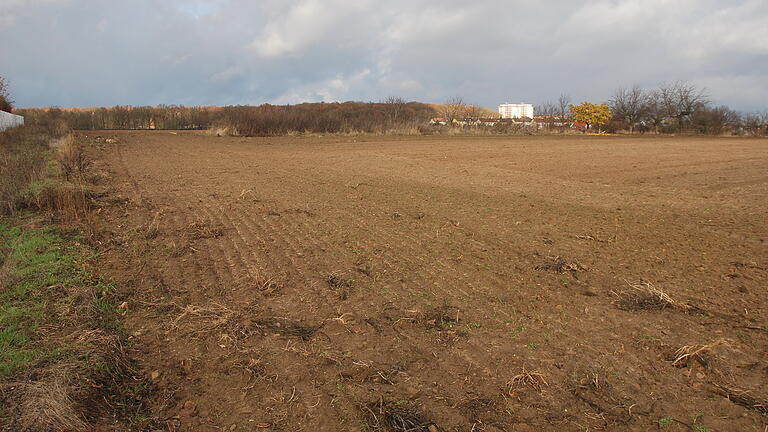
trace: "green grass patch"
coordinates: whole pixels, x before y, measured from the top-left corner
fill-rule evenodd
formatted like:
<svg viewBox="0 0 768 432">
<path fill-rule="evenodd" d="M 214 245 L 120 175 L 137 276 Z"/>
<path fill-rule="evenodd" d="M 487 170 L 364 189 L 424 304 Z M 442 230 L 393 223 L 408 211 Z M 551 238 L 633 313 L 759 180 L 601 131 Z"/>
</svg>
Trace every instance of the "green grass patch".
<svg viewBox="0 0 768 432">
<path fill-rule="evenodd" d="M 119 311 L 110 299 L 111 285 L 97 281 L 84 264 L 89 257 L 88 252 L 74 239 L 64 237 L 53 227 L 32 228 L 22 229 L 21 224 L 34 222 L 26 218 L 0 220 L 0 312 L 0 377 L 14 373 L 37 360 L 61 355 L 62 347 L 39 342 L 36 336 L 42 324 L 54 329 L 64 327 L 68 318 L 62 311 L 83 307 L 92 311 L 87 316 L 93 318 L 93 328 L 106 328 L 113 331 L 120 330 Z M 75 298 L 77 292 L 92 291 L 94 282 L 98 288 L 90 304 L 81 305 L 82 299 Z"/>
</svg>

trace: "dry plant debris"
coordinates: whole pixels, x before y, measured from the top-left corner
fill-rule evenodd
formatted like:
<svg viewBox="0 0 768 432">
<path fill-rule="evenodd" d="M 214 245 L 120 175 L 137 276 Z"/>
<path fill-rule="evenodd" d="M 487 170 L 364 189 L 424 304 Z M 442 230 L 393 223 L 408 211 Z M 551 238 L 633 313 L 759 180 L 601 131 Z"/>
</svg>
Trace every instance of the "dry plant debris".
<svg viewBox="0 0 768 432">
<path fill-rule="evenodd" d="M 688 365 L 691 360 L 695 360 L 705 366 L 709 363 L 706 360 L 705 355 L 711 351 L 715 347 L 722 344 L 727 344 L 726 339 L 720 339 L 708 345 L 687 345 L 680 348 L 675 352 L 675 357 L 672 363 L 673 366 L 680 367 L 684 367 Z"/>
<path fill-rule="evenodd" d="M 370 430 L 378 432 L 430 432 L 437 429 L 419 413 L 415 407 L 400 403 L 385 401 L 380 401 L 365 407 L 366 413 L 365 423 Z"/>
<path fill-rule="evenodd" d="M 64 367 L 50 369 L 41 374 L 38 380 L 13 384 L 14 393 L 20 395 L 18 409 L 19 426 L 24 430 L 42 428 L 49 428 L 53 430 L 64 428 L 68 430 L 86 430 L 86 425 L 79 414 L 72 396 L 75 392 L 71 369 Z"/>
<path fill-rule="evenodd" d="M 548 383 L 542 374 L 536 371 L 529 371 L 523 370 L 522 373 L 514 376 L 507 385 L 508 394 L 512 395 L 515 389 L 522 386 L 528 386 L 540 392 L 542 388 L 549 385 Z"/>
<path fill-rule="evenodd" d="M 653 285 L 651 282 L 641 281 L 634 283 L 627 282 L 631 290 L 616 295 L 620 298 L 617 303 L 619 309 L 630 311 L 645 310 L 660 310 L 669 307 L 685 311 L 694 311 L 699 309 L 683 302 L 672 299 L 667 293 Z"/>
<path fill-rule="evenodd" d="M 569 261 L 559 256 L 554 257 L 548 257 L 548 261 L 536 266 L 534 269 L 544 271 L 554 271 L 558 273 L 572 272 L 572 273 L 585 271 L 587 269 L 576 261 Z"/>
<path fill-rule="evenodd" d="M 750 391 L 730 387 L 718 384 L 713 385 L 715 393 L 722 395 L 734 403 L 749 409 L 754 410 L 763 414 L 768 414 L 768 400 L 764 399 L 760 399 L 752 395 Z"/>
<path fill-rule="evenodd" d="M 460 309 L 457 307 L 446 304 L 439 307 L 436 307 L 424 313 L 423 320 L 427 326 L 437 328 L 442 330 L 443 329 L 449 328 L 459 323 Z"/>
<path fill-rule="evenodd" d="M 217 238 L 223 236 L 224 232 L 223 228 L 219 226 L 215 226 L 209 222 L 203 221 L 196 221 L 191 223 L 181 230 L 185 233 L 188 238 L 193 239 Z"/>
<path fill-rule="evenodd" d="M 284 336 L 291 336 L 298 337 L 304 340 L 310 339 L 323 325 L 305 325 L 300 323 L 282 319 L 271 319 L 256 321 L 256 325 L 260 328 L 262 328 Z"/>
</svg>

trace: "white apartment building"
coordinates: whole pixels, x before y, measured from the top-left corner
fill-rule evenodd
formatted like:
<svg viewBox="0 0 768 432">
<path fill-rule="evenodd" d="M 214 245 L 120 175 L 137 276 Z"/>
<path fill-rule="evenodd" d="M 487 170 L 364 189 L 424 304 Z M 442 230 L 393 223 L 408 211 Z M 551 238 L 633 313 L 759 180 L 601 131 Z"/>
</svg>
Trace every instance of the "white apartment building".
<svg viewBox="0 0 768 432">
<path fill-rule="evenodd" d="M 532 119 L 534 116 L 534 109 L 532 104 L 522 103 L 515 104 L 511 103 L 507 103 L 499 105 L 498 110 L 501 118 L 518 118 L 527 117 Z"/>
</svg>

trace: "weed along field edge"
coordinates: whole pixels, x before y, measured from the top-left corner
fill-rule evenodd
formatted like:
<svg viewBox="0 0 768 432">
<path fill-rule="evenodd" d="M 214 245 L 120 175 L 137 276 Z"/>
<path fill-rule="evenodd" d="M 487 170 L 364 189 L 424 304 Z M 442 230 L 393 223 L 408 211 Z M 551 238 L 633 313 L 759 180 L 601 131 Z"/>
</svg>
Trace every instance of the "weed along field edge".
<svg viewBox="0 0 768 432">
<path fill-rule="evenodd" d="M 2 260 L 0 307 L 0 370 L 2 406 L 3 430 L 87 430 L 94 424 L 112 425 L 123 424 L 138 428 L 148 425 L 149 411 L 142 401 L 150 394 L 149 380 L 142 377 L 136 364 L 125 351 L 126 336 L 121 322 L 124 311 L 116 299 L 114 284 L 93 272 L 92 265 L 95 251 L 81 239 L 51 226 L 38 216 L 25 215 L 0 220 L 0 249 Z"/>
<path fill-rule="evenodd" d="M 557 136 L 514 137 L 380 136 L 213 137 L 193 132 L 144 131 L 80 131 L 72 138 L 88 149 L 94 254 L 90 263 L 109 283 L 107 309 L 120 318 L 116 334 L 127 353 L 141 407 L 134 407 L 133 427 L 177 431 L 215 430 L 482 431 L 648 431 L 762 431 L 768 423 L 768 308 L 765 289 L 768 278 L 768 140 L 744 138 Z M 6 240 L 6 249 L 25 245 L 22 240 Z M 27 229 L 3 228 L 17 239 Z M 31 354 L 11 354 L 25 362 Z"/>
</svg>

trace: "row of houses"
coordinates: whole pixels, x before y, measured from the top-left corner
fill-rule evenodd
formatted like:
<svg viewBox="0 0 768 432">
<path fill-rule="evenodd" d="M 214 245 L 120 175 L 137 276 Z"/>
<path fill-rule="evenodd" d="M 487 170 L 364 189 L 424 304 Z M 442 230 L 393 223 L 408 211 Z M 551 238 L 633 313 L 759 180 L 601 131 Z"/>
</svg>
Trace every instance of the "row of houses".
<svg viewBox="0 0 768 432">
<path fill-rule="evenodd" d="M 4 111 L 0 111 L 0 132 L 10 128 L 20 126 L 24 124 L 24 117 L 17 115 Z"/>
<path fill-rule="evenodd" d="M 433 118 L 429 124 L 436 125 L 446 125 L 450 124 L 458 126 L 481 126 L 492 127 L 498 125 L 513 124 L 540 129 L 563 128 L 570 128 L 579 129 L 586 126 L 566 117 L 550 115 L 535 115 L 534 110 L 534 105 L 522 102 L 520 103 L 505 103 L 498 106 L 499 117 L 489 118 L 457 118 L 455 119 Z"/>
<path fill-rule="evenodd" d="M 458 118 L 454 119 L 438 118 L 431 119 L 430 124 L 434 126 L 444 126 L 451 125 L 463 127 L 468 126 L 474 126 L 493 127 L 499 125 L 517 125 L 538 128 L 536 129 L 567 128 L 580 129 L 586 126 L 569 118 L 558 116 L 544 115 L 534 116 L 532 117 L 523 117 L 505 118 L 501 117 L 495 118 Z"/>
</svg>

